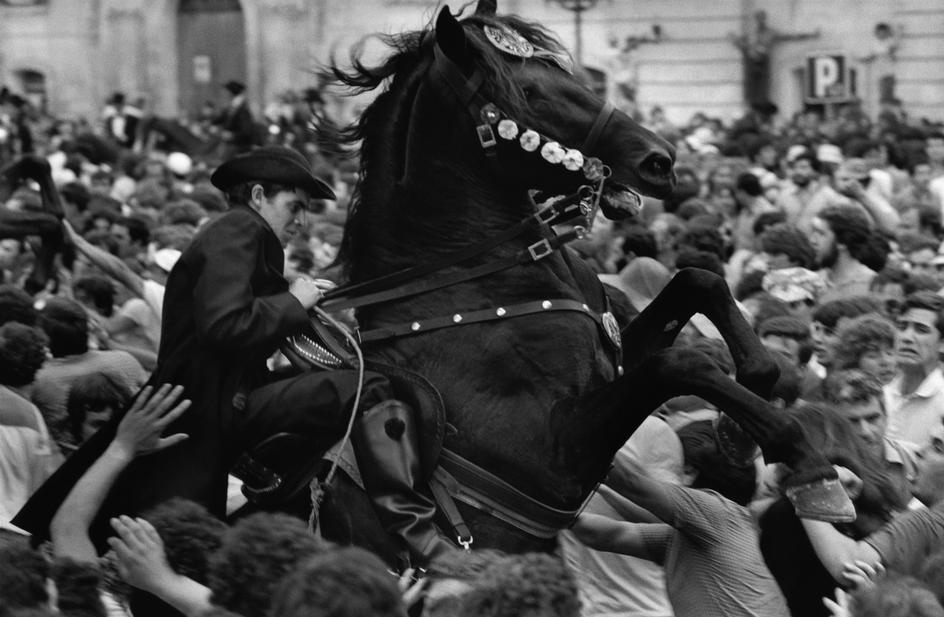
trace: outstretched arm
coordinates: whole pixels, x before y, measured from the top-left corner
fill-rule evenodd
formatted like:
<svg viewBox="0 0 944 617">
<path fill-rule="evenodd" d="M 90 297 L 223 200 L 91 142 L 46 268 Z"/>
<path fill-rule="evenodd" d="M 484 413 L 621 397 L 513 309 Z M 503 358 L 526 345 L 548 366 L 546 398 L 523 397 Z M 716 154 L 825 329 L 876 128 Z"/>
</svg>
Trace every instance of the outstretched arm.
<svg viewBox="0 0 944 617">
<path fill-rule="evenodd" d="M 626 465 L 615 466 L 604 483 L 621 496 L 653 515 L 663 522 L 671 524 L 675 521 L 675 505 L 671 493 L 672 485 L 647 477 L 643 468 L 633 461 L 625 461 Z"/>
<path fill-rule="evenodd" d="M 648 548 L 644 538 L 644 529 L 659 533 L 670 534 L 674 532 L 669 526 L 662 524 L 639 524 L 622 522 L 603 516 L 592 514 L 581 514 L 572 529 L 577 538 L 585 545 L 596 550 L 617 553 L 654 561 L 659 561 L 659 556 L 653 554 Z"/>
<path fill-rule="evenodd" d="M 63 225 L 71 241 L 79 252 L 86 256 L 89 260 L 107 274 L 129 289 L 136 297 L 143 297 L 143 279 L 138 275 L 120 258 L 90 243 L 73 229 L 67 221 L 63 220 Z"/>
<path fill-rule="evenodd" d="M 118 425 L 117 434 L 105 451 L 75 485 L 53 518 L 50 529 L 54 552 L 60 556 L 67 556 L 79 560 L 92 561 L 98 557 L 88 533 L 89 527 L 118 476 L 136 456 L 163 449 L 184 440 L 187 436 L 181 433 L 162 438 L 161 433 L 189 407 L 190 401 L 186 400 L 174 406 L 183 391 L 182 387 L 173 387 L 166 384 L 152 395 L 152 389 L 149 385 L 141 393 Z"/>
</svg>

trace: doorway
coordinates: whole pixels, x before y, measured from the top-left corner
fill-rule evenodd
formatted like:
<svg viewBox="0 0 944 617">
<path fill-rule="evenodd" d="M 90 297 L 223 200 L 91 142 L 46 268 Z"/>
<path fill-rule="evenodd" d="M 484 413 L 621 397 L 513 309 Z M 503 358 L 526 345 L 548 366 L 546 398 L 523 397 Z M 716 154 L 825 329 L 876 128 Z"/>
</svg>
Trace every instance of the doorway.
<svg viewBox="0 0 944 617">
<path fill-rule="evenodd" d="M 247 65 L 244 17 L 239 0 L 181 0 L 178 11 L 177 21 L 179 65 L 178 69 L 179 97 L 178 107 L 181 113 L 194 118 L 207 103 L 212 103 L 218 109 L 227 104 L 227 97 L 222 85 L 231 80 L 246 82 Z"/>
</svg>

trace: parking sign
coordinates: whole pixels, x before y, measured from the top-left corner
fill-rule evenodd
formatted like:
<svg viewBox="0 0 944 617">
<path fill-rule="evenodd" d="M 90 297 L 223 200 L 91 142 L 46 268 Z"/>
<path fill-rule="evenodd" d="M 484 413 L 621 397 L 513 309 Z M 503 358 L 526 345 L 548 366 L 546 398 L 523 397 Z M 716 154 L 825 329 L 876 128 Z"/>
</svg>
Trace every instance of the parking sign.
<svg viewBox="0 0 944 617">
<path fill-rule="evenodd" d="M 822 53 L 807 56 L 805 98 L 807 103 L 835 103 L 848 101 L 851 96 L 850 80 L 848 64 L 845 54 L 839 53 Z"/>
</svg>

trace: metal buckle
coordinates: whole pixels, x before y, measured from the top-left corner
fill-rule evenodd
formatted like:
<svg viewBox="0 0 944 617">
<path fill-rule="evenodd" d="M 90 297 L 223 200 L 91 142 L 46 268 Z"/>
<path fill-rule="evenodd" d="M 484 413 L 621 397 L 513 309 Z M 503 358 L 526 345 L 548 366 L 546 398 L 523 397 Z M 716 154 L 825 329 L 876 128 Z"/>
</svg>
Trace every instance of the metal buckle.
<svg viewBox="0 0 944 617">
<path fill-rule="evenodd" d="M 554 221 L 558 214 L 552 204 L 545 207 L 539 211 L 534 215 L 538 222 L 545 224 L 550 224 Z"/>
<path fill-rule="evenodd" d="M 465 539 L 461 536 L 457 536 L 457 543 L 466 551 L 470 551 L 474 540 L 473 536 L 469 535 L 467 539 Z"/>
<path fill-rule="evenodd" d="M 552 254 L 554 250 L 547 239 L 543 239 L 527 247 L 533 261 L 538 261 Z"/>
<path fill-rule="evenodd" d="M 493 130 L 489 124 L 483 124 L 476 127 L 477 136 L 483 149 L 488 149 L 495 146 L 498 143 Z"/>
</svg>

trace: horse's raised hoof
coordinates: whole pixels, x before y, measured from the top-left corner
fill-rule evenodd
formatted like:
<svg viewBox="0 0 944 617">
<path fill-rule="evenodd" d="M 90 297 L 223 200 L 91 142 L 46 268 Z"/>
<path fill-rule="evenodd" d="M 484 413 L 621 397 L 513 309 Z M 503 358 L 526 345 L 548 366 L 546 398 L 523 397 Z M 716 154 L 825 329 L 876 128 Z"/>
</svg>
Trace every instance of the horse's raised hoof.
<svg viewBox="0 0 944 617">
<path fill-rule="evenodd" d="M 856 518 L 856 514 L 854 506 L 841 483 L 838 479 L 823 479 L 786 488 L 786 495 L 792 504 L 798 517 L 832 523 L 854 522 Z"/>
</svg>

